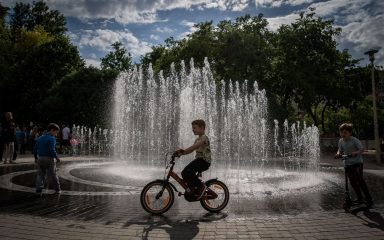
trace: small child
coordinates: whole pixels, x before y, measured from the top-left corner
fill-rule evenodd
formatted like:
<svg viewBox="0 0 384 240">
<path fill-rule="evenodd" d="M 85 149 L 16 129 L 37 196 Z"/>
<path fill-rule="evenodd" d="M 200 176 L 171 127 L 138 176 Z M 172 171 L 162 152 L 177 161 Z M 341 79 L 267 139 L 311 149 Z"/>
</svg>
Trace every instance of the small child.
<svg viewBox="0 0 384 240">
<path fill-rule="evenodd" d="M 187 165 L 181 173 L 184 180 L 186 180 L 188 184 L 190 190 L 193 190 L 198 198 L 199 199 L 202 197 L 206 189 L 206 187 L 199 179 L 197 175 L 198 172 L 202 172 L 208 170 L 211 164 L 211 158 L 210 143 L 208 138 L 205 134 L 205 124 L 204 120 L 199 120 L 192 121 L 192 130 L 194 134 L 198 136 L 193 145 L 186 149 L 180 149 L 176 151 L 179 156 L 189 154 L 196 150 L 196 155 L 194 160 Z"/>
<path fill-rule="evenodd" d="M 56 137 L 58 134 L 60 129 L 58 125 L 54 123 L 48 125 L 46 133 L 38 138 L 35 144 L 33 151 L 36 164 L 37 162 L 38 171 L 36 179 L 36 193 L 41 194 L 44 187 L 46 173 L 52 180 L 56 194 L 60 194 L 61 190 L 59 180 L 56 173 L 56 162 L 53 160 L 56 158 L 58 164 L 60 160 L 56 152 Z"/>
<path fill-rule="evenodd" d="M 362 155 L 363 151 L 363 147 L 359 139 L 352 136 L 352 124 L 344 123 L 339 128 L 341 138 L 338 144 L 338 150 L 335 156 L 336 158 L 340 158 L 342 154 L 353 156 L 348 158 L 345 163 L 346 168 L 345 169 L 351 184 L 358 198 L 357 201 L 360 202 L 364 202 L 363 197 L 361 191 L 363 191 L 367 205 L 371 206 L 373 203 L 372 199 L 365 181 L 363 177 L 363 160 Z"/>
</svg>

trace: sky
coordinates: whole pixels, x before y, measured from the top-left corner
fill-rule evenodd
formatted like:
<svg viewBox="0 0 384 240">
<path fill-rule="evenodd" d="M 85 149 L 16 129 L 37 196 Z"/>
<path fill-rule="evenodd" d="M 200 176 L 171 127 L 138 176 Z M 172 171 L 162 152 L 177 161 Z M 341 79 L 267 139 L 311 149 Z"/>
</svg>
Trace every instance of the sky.
<svg viewBox="0 0 384 240">
<path fill-rule="evenodd" d="M 313 7 L 316 8 L 317 15 L 327 19 L 333 19 L 336 27 L 342 27 L 342 33 L 337 39 L 339 49 L 348 49 L 354 58 L 365 59 L 361 62 L 364 66 L 368 62 L 364 52 L 372 48 L 381 49 L 376 57 L 376 65 L 384 65 L 384 0 L 330 0 L 326 1 L 316 0 L 124 0 L 47 0 L 48 7 L 58 10 L 65 15 L 67 19 L 68 35 L 74 44 L 78 46 L 81 55 L 88 65 L 99 66 L 101 57 L 105 56 L 111 49 L 110 45 L 114 42 L 119 41 L 131 52 L 134 62 L 138 62 L 141 55 L 151 51 L 151 46 L 163 43 L 165 39 L 171 36 L 176 39 L 180 39 L 195 31 L 194 24 L 200 22 L 212 20 L 215 24 L 222 20 L 234 20 L 238 17 L 247 14 L 254 16 L 262 12 L 269 22 L 269 28 L 274 31 L 282 24 L 289 24 L 299 17 L 299 13 Z M 18 1 L 10 0 L 2 0 L 4 5 L 11 7 Z"/>
</svg>

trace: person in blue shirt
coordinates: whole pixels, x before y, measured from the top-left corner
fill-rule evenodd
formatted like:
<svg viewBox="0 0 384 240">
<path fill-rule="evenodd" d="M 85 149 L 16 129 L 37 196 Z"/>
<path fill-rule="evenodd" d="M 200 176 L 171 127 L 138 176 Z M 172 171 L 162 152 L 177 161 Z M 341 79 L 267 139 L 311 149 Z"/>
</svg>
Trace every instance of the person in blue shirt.
<svg viewBox="0 0 384 240">
<path fill-rule="evenodd" d="M 61 189 L 58 177 L 56 173 L 56 162 L 59 164 L 60 160 L 56 152 L 56 137 L 60 129 L 58 125 L 54 123 L 48 125 L 46 133 L 38 138 L 34 147 L 33 151 L 36 163 L 38 167 L 38 171 L 36 179 L 36 193 L 41 194 L 46 180 L 46 175 L 52 179 L 54 189 L 56 194 L 60 194 Z"/>
</svg>

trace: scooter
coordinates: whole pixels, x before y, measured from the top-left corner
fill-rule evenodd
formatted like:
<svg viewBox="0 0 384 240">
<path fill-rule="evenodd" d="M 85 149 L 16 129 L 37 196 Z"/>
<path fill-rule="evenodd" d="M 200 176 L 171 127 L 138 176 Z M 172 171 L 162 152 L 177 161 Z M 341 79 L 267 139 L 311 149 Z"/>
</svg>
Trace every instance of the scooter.
<svg viewBox="0 0 384 240">
<path fill-rule="evenodd" d="M 341 155 L 341 157 L 344 163 L 345 182 L 345 199 L 343 204 L 343 208 L 345 211 L 346 212 L 351 212 L 353 206 L 354 207 L 359 207 L 359 208 L 365 205 L 367 208 L 371 207 L 371 204 L 366 202 L 367 201 L 352 201 L 349 191 L 349 184 L 348 179 L 346 162 L 348 158 L 352 157 L 352 155 Z"/>
</svg>

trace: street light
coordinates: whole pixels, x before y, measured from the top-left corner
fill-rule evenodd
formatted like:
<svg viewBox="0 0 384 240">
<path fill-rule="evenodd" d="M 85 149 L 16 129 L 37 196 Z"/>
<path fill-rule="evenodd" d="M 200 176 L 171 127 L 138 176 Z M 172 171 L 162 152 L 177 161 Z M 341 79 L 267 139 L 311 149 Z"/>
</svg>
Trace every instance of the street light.
<svg viewBox="0 0 384 240">
<path fill-rule="evenodd" d="M 379 136 L 378 122 L 377 111 L 376 89 L 375 85 L 374 72 L 375 69 L 374 64 L 375 56 L 373 55 L 379 51 L 375 49 L 372 49 L 364 53 L 364 54 L 369 56 L 369 59 L 371 63 L 372 68 L 371 72 L 372 78 L 372 94 L 373 108 L 374 128 L 375 147 L 376 151 L 376 160 L 379 165 L 381 162 L 381 154 Z"/>
</svg>

